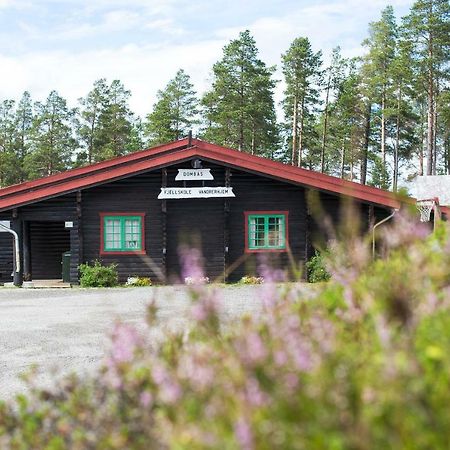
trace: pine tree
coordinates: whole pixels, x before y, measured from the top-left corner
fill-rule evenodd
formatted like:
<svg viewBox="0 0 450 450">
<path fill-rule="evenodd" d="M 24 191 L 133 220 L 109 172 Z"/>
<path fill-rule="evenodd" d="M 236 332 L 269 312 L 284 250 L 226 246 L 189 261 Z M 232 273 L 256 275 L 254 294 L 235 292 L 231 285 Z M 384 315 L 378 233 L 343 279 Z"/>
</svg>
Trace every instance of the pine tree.
<svg viewBox="0 0 450 450">
<path fill-rule="evenodd" d="M 308 38 L 297 38 L 292 43 L 286 54 L 282 55 L 282 70 L 285 78 L 286 88 L 284 95 L 283 106 L 286 122 L 291 132 L 289 138 L 291 145 L 291 163 L 297 166 L 301 166 L 304 155 L 304 150 L 309 147 L 311 152 L 311 142 L 308 142 L 307 135 L 313 135 L 314 123 L 314 113 L 319 103 L 319 87 L 321 76 L 321 52 L 314 53 Z"/>
<path fill-rule="evenodd" d="M 325 70 L 325 86 L 324 84 L 325 102 L 322 117 L 322 123 L 320 124 L 321 130 L 321 148 L 320 169 L 323 174 L 326 170 L 327 143 L 328 133 L 328 125 L 330 104 L 334 97 L 336 92 L 343 80 L 344 76 L 344 72 L 347 64 L 346 60 L 342 58 L 340 47 L 335 47 L 332 52 L 331 63 Z"/>
<path fill-rule="evenodd" d="M 149 144 L 154 145 L 176 140 L 186 135 L 198 121 L 197 117 L 198 113 L 198 101 L 189 76 L 181 68 L 172 80 L 170 80 L 164 90 L 159 90 L 157 94 L 158 101 L 153 105 L 153 110 L 147 117 L 147 122 L 145 125 L 145 132 L 149 139 Z"/>
<path fill-rule="evenodd" d="M 6 186 L 15 182 L 17 171 L 17 163 L 14 152 L 15 134 L 15 125 L 14 121 L 15 117 L 15 104 L 14 100 L 5 100 L 0 105 L 0 187 Z"/>
<path fill-rule="evenodd" d="M 98 135 L 100 150 L 98 160 L 103 160 L 128 153 L 131 133 L 133 128 L 133 115 L 128 105 L 128 102 L 131 95 L 130 91 L 125 89 L 124 85 L 118 80 L 113 80 L 106 93 L 106 97 L 99 118 L 99 131 Z"/>
<path fill-rule="evenodd" d="M 85 98 L 79 98 L 80 110 L 78 116 L 78 125 L 77 130 L 79 140 L 82 146 L 82 150 L 78 153 L 77 158 L 78 165 L 86 163 L 91 164 L 102 159 L 102 141 L 100 135 L 100 117 L 106 105 L 108 97 L 108 87 L 105 79 L 100 79 L 94 82 L 94 87 Z"/>
<path fill-rule="evenodd" d="M 30 151 L 31 143 L 31 133 L 33 125 L 33 120 L 34 118 L 32 100 L 29 92 L 25 91 L 22 96 L 17 106 L 15 114 L 15 128 L 16 132 L 14 149 L 18 166 L 17 178 L 13 182 L 22 182 L 27 179 L 27 175 L 25 165 L 26 158 Z"/>
<path fill-rule="evenodd" d="M 399 176 L 400 163 L 404 160 L 407 161 L 411 160 L 415 149 L 420 143 L 417 136 L 416 128 L 420 118 L 414 110 L 414 77 L 411 67 L 410 48 L 407 42 L 403 41 L 399 41 L 396 52 L 396 55 L 390 69 L 390 73 L 392 78 L 392 100 L 391 113 L 392 121 L 391 125 L 392 129 L 393 151 L 393 165 L 392 186 L 394 191 L 397 191 Z"/>
<path fill-rule="evenodd" d="M 35 117 L 33 121 L 32 136 L 32 152 L 25 157 L 25 165 L 29 178 L 34 178 L 51 175 L 69 168 L 71 164 L 71 157 L 76 147 L 76 141 L 73 136 L 72 127 L 72 123 L 74 116 L 74 111 L 67 107 L 66 100 L 59 96 L 56 91 L 52 91 L 47 98 L 45 103 L 36 102 L 35 107 Z"/>
<path fill-rule="evenodd" d="M 414 67 L 416 71 L 420 90 L 426 92 L 427 119 L 426 124 L 426 154 L 427 166 L 426 171 L 428 175 L 435 174 L 437 165 L 438 153 L 436 145 L 437 101 L 445 79 L 448 79 L 449 73 L 450 39 L 450 9 L 448 0 L 419 0 L 414 3 L 408 16 L 403 19 L 404 38 L 410 42 L 413 52 Z"/>
<path fill-rule="evenodd" d="M 375 107 L 375 117 L 378 121 L 372 120 L 372 125 L 377 127 L 379 134 L 378 140 L 381 157 L 381 165 L 383 168 L 383 172 L 387 170 L 387 147 L 389 120 L 391 119 L 391 112 L 393 104 L 392 100 L 394 96 L 391 70 L 392 64 L 396 56 L 398 31 L 394 12 L 392 7 L 388 6 L 382 11 L 380 20 L 369 25 L 369 38 L 362 43 L 368 48 L 368 54 L 365 56 L 362 71 L 367 80 L 368 97 L 372 103 L 372 111 Z"/>
<path fill-rule="evenodd" d="M 353 181 L 357 178 L 357 167 L 361 160 L 364 148 L 365 128 L 365 103 L 360 89 L 361 79 L 355 60 L 348 61 L 348 71 L 340 81 L 335 101 L 330 106 L 330 115 L 329 138 L 330 142 L 329 163 L 331 171 L 342 178 L 349 179 Z"/>
<path fill-rule="evenodd" d="M 206 139 L 219 144 L 231 146 L 253 154 L 272 154 L 278 143 L 278 132 L 273 97 L 275 82 L 272 78 L 274 67 L 269 68 L 259 59 L 255 41 L 248 30 L 239 34 L 239 38 L 230 42 L 223 50 L 223 58 L 213 66 L 213 76 L 212 89 L 203 96 L 202 103 L 204 109 L 205 129 L 203 134 Z"/>
</svg>

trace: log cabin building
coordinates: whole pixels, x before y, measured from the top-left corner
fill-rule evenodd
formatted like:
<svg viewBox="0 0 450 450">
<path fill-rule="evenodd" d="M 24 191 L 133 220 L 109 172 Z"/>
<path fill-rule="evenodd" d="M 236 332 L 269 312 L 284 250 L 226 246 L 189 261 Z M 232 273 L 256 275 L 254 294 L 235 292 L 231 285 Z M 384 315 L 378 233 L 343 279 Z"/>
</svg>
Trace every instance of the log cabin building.
<svg viewBox="0 0 450 450">
<path fill-rule="evenodd" d="M 18 271 L 13 270 L 13 235 L 0 231 L 0 283 L 11 281 L 14 271 L 16 285 L 23 280 L 60 279 L 62 254 L 70 251 L 69 282 L 76 284 L 79 276 L 78 265 L 99 259 L 105 264 L 116 263 L 121 282 L 129 276 L 146 276 L 157 282 L 171 282 L 180 276 L 179 249 L 182 244 L 200 247 L 204 258 L 206 274 L 212 280 L 233 281 L 256 271 L 258 255 L 264 254 L 276 265 L 287 269 L 294 262 L 299 265 L 312 256 L 315 233 L 320 233 L 321 227 L 308 208 L 307 192 L 316 192 L 323 208 L 334 223 L 338 222 L 343 201 L 351 199 L 365 229 L 387 216 L 401 204 L 395 195 L 386 191 L 259 157 L 191 138 L 178 141 L 40 179 L 0 189 L 0 223 L 17 232 L 20 262 Z"/>
</svg>

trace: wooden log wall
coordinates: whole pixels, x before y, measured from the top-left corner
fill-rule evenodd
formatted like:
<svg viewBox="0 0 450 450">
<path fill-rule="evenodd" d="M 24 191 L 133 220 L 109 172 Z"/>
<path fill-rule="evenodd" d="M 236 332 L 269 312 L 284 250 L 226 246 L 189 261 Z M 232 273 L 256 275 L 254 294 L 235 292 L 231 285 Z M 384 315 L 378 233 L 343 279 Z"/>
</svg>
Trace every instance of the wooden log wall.
<svg viewBox="0 0 450 450">
<path fill-rule="evenodd" d="M 82 194 L 82 207 L 83 261 L 90 262 L 99 259 L 105 264 L 114 263 L 118 264 L 119 281 L 126 281 L 127 277 L 132 276 L 150 277 L 156 281 L 164 282 L 163 263 L 163 243 L 161 201 L 157 199 L 161 186 L 161 171 L 159 170 L 84 190 Z M 134 212 L 145 213 L 145 255 L 100 255 L 100 212 L 113 213 L 118 212 Z"/>
</svg>

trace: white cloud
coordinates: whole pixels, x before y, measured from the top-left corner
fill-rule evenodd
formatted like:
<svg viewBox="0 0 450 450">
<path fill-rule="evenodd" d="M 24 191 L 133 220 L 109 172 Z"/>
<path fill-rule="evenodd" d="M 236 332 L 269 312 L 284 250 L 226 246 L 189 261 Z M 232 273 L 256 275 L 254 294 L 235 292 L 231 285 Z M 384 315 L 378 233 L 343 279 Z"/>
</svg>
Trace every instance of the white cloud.
<svg viewBox="0 0 450 450">
<path fill-rule="evenodd" d="M 11 57 L 0 57 L 0 64 L 3 69 L 2 83 L 0 87 L 0 98 L 18 98 L 24 90 L 29 90 L 37 101 L 44 99 L 52 88 L 68 99 L 70 105 L 75 106 L 77 99 L 87 94 L 95 80 L 102 77 L 121 80 L 132 93 L 131 108 L 141 116 L 149 112 L 155 100 L 156 91 L 164 86 L 175 74 L 180 67 L 184 68 L 191 76 L 196 88 L 202 92 L 206 89 L 206 73 L 220 53 L 222 42 L 216 41 L 208 41 L 195 44 L 174 46 L 170 48 L 140 47 L 132 44 L 118 49 L 91 51 L 74 54 L 66 52 L 54 52 L 32 53 L 24 55 L 19 59 Z"/>
<path fill-rule="evenodd" d="M 277 79 L 281 79 L 280 57 L 287 49 L 294 38 L 301 36 L 309 37 L 315 50 L 323 49 L 326 60 L 333 47 L 341 45 L 345 56 L 354 56 L 362 51 L 360 44 L 367 31 L 368 22 L 379 19 L 380 12 L 387 4 L 382 0 L 374 0 L 370 3 L 358 0 L 330 1 L 306 5 L 300 1 L 288 10 L 266 17 L 248 18 L 233 22 L 233 26 L 228 26 L 225 20 L 222 26 L 211 25 L 209 29 L 196 29 L 194 24 L 179 18 L 173 14 L 174 10 L 183 11 L 182 17 L 188 8 L 197 10 L 202 5 L 177 0 L 129 0 L 126 4 L 119 0 L 62 0 L 67 4 L 77 5 L 78 15 L 68 17 L 45 41 L 47 30 L 37 29 L 34 25 L 20 20 L 20 26 L 36 44 L 20 54 L 0 55 L 0 66 L 2 70 L 2 82 L 0 86 L 0 98 L 18 98 L 26 88 L 36 100 L 45 98 L 51 89 L 56 89 L 75 107 L 77 98 L 86 95 L 95 80 L 105 76 L 108 80 L 119 78 L 132 93 L 131 106 L 134 111 L 142 116 L 150 111 L 158 89 L 162 89 L 179 68 L 183 68 L 190 74 L 196 88 L 202 94 L 209 86 L 208 80 L 213 63 L 221 57 L 221 49 L 231 39 L 236 38 L 239 32 L 248 28 L 255 38 L 262 59 L 269 65 L 278 64 Z M 142 35 L 138 41 L 133 34 L 136 29 L 146 30 L 150 38 L 147 42 Z M 411 6 L 412 0 L 395 0 L 391 4 L 401 7 Z M 276 94 L 277 101 L 281 100 L 283 85 L 279 83 Z M 17 3 L 12 0 L 0 0 L 0 7 Z M 84 47 L 75 45 L 80 38 L 88 39 Z M 51 43 L 61 44 L 58 50 L 51 50 Z M 97 45 L 96 37 L 103 37 L 102 46 Z M 111 35 L 111 44 L 107 43 Z"/>
</svg>

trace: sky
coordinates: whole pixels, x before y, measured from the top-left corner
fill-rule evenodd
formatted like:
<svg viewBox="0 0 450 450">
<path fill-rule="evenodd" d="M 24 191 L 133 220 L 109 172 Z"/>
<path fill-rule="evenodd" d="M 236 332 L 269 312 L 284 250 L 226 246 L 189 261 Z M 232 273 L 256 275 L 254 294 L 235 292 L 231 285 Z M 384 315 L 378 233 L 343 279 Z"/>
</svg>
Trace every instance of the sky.
<svg viewBox="0 0 450 450">
<path fill-rule="evenodd" d="M 305 36 L 309 38 L 315 51 L 322 50 L 326 60 L 334 46 L 341 46 L 344 56 L 356 56 L 362 53 L 361 43 L 367 35 L 368 23 L 379 19 L 381 10 L 388 4 L 392 5 L 398 18 L 406 15 L 413 4 L 413 0 L 276 0 L 126 0 L 0 0 L 0 99 L 19 99 L 24 90 L 28 90 L 34 100 L 44 100 L 52 89 L 56 89 L 72 107 L 77 106 L 77 99 L 87 94 L 98 78 L 119 79 L 132 93 L 130 104 L 132 110 L 142 117 L 149 113 L 155 101 L 157 90 L 163 88 L 181 67 L 190 75 L 198 94 L 203 93 L 210 86 L 212 65 L 222 57 L 222 48 L 231 40 L 237 38 L 240 31 L 250 30 L 260 51 L 260 57 L 268 66 L 277 65 L 276 78 L 281 80 L 280 57 L 296 37 Z M 281 99 L 283 86 L 280 82 L 276 91 L 276 101 Z"/>
</svg>

